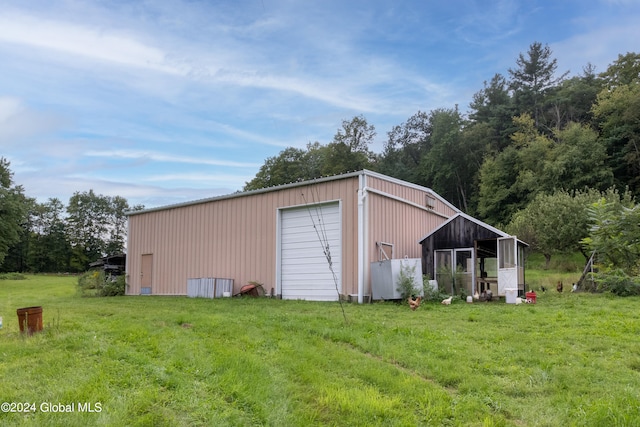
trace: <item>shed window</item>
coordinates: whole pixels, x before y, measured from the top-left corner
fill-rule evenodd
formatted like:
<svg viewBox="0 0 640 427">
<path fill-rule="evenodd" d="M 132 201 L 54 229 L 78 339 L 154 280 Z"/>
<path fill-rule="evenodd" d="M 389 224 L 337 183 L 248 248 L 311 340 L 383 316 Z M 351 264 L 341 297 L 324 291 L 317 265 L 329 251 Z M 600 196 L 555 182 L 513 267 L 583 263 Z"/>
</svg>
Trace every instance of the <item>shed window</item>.
<svg viewBox="0 0 640 427">
<path fill-rule="evenodd" d="M 432 195 L 428 194 L 426 194 L 425 197 L 425 203 L 426 207 L 430 209 L 434 209 L 435 207 L 435 199 Z"/>
<path fill-rule="evenodd" d="M 499 247 L 500 259 L 500 264 L 499 268 L 512 268 L 516 267 L 516 257 L 513 239 L 499 240 L 500 249 Z"/>
</svg>

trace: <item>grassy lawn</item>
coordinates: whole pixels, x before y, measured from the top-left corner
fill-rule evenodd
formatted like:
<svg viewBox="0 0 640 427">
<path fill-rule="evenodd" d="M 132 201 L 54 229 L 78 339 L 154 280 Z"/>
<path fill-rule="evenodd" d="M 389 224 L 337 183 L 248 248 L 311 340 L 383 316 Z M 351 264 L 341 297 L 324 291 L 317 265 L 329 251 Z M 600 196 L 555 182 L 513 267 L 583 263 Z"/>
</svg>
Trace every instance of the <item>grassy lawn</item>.
<svg viewBox="0 0 640 427">
<path fill-rule="evenodd" d="M 190 299 L 183 297 L 141 297 L 81 298 L 75 294 L 75 277 L 29 276 L 27 280 L 0 280 L 0 315 L 5 319 L 0 334 L 0 402 L 34 402 L 35 413 L 0 413 L 0 425 L 76 426 L 99 425 L 190 426 L 194 425 L 275 426 L 341 425 L 588 426 L 638 426 L 640 417 L 640 298 L 614 298 L 604 295 L 539 292 L 537 305 L 507 305 L 502 302 L 468 304 L 456 299 L 452 305 L 424 304 L 415 312 L 394 303 L 346 304 L 346 324 L 338 304 L 262 299 Z M 44 331 L 29 337 L 19 334 L 16 308 L 43 305 Z M 50 412 L 58 405 L 75 412 Z"/>
</svg>

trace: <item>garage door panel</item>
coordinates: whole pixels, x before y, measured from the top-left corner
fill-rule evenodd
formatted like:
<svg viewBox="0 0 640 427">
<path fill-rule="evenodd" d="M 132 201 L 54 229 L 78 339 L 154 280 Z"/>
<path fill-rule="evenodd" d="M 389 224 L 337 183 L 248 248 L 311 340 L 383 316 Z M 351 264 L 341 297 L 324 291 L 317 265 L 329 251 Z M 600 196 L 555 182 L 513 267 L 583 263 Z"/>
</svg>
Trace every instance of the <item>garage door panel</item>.
<svg viewBox="0 0 640 427">
<path fill-rule="evenodd" d="M 335 288 L 333 289 L 322 290 L 316 289 L 298 289 L 296 288 L 289 292 L 287 299 L 299 299 L 303 300 L 326 301 L 336 301 L 336 292 Z"/>
<path fill-rule="evenodd" d="M 338 299 L 335 280 L 338 279 L 338 289 L 341 289 L 340 279 L 341 275 L 341 225 L 339 203 L 332 203 L 319 207 L 301 208 L 281 211 L 281 246 L 280 263 L 282 297 L 285 299 L 334 300 Z M 330 268 L 323 248 L 328 242 L 335 278 Z"/>
</svg>

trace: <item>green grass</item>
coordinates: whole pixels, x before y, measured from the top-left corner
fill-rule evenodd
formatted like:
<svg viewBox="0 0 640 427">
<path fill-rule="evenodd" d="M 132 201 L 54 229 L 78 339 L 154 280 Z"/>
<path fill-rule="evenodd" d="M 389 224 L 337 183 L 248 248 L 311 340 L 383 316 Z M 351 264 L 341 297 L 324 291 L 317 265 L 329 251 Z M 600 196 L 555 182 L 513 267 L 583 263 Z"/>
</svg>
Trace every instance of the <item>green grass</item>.
<svg viewBox="0 0 640 427">
<path fill-rule="evenodd" d="M 192 299 L 181 297 L 146 297 L 78 298 L 73 277 L 28 276 L 26 280 L 0 280 L 0 315 L 5 319 L 0 334 L 0 402 L 35 402 L 37 412 L 28 414 L 0 413 L 0 425 L 77 426 L 97 425 L 122 426 L 262 425 L 277 426 L 341 425 L 432 426 L 640 426 L 640 298 L 615 298 L 605 295 L 539 292 L 537 305 L 507 305 L 501 302 L 468 304 L 456 299 L 452 305 L 424 304 L 415 312 L 395 303 L 346 304 L 346 324 L 338 304 L 264 299 Z M 30 337 L 19 335 L 16 308 L 43 305 L 44 331 Z M 74 413 L 40 412 L 41 403 L 76 404 Z M 78 413 L 78 403 L 101 403 L 100 413 Z"/>
<path fill-rule="evenodd" d="M 545 259 L 543 255 L 538 253 L 534 253 L 527 256 L 526 264 L 525 281 L 527 284 L 527 290 L 532 289 L 538 292 L 542 286 L 548 289 L 555 291 L 558 282 L 562 280 L 564 287 L 564 291 L 567 292 L 571 290 L 571 285 L 579 280 L 587 261 L 581 253 L 577 252 L 569 254 L 557 254 L 552 256 L 549 268 L 545 270 Z"/>
</svg>

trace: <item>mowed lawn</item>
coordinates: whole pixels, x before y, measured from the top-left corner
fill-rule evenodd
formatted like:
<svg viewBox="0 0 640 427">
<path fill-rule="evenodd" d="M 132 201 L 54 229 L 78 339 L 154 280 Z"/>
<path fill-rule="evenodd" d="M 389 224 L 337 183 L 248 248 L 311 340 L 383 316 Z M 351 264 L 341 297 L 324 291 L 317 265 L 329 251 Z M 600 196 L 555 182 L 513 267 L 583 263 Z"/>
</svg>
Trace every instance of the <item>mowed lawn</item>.
<svg viewBox="0 0 640 427">
<path fill-rule="evenodd" d="M 0 313 L 5 323 L 0 331 L 0 402 L 14 402 L 13 408 L 30 409 L 28 413 L 0 412 L 0 425 L 74 426 L 103 425 L 195 426 L 254 425 L 287 426 L 331 425 L 438 426 L 640 426 L 640 298 L 617 298 L 601 295 L 548 292 L 538 295 L 537 305 L 508 305 L 503 302 L 469 304 L 457 299 L 450 307 L 430 302 L 412 313 L 407 306 L 393 303 L 345 304 L 346 322 L 339 304 L 247 298 L 205 299 L 146 296 L 101 298 L 81 298 L 76 295 L 74 277 L 28 276 L 28 280 L 0 280 Z M 30 337 L 19 334 L 16 308 L 42 305 L 45 331 Z"/>
</svg>

